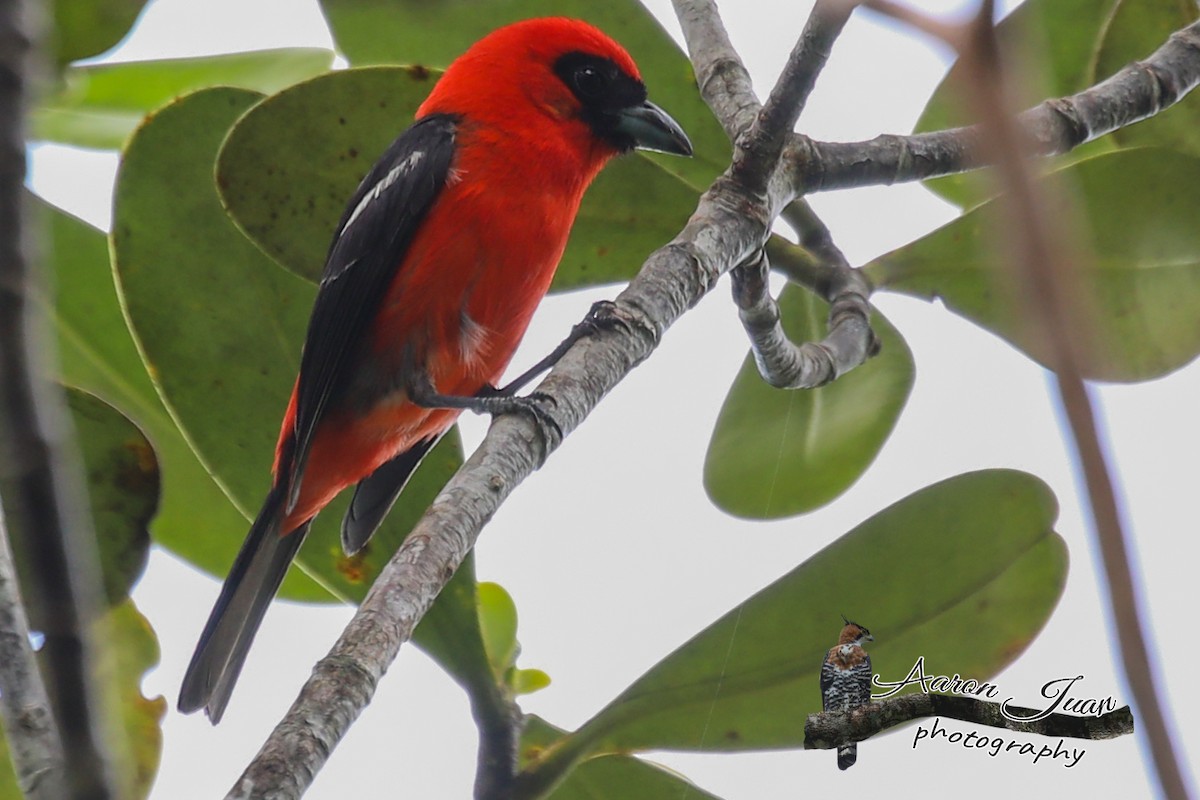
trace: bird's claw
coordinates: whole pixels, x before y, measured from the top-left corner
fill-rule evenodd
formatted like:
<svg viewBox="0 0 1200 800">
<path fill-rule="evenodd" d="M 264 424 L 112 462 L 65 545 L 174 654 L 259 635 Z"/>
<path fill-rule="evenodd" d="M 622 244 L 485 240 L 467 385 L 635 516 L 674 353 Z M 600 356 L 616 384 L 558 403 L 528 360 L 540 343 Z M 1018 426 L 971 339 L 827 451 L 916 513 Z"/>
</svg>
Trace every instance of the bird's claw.
<svg viewBox="0 0 1200 800">
<path fill-rule="evenodd" d="M 592 305 L 583 321 L 577 324 L 573 333 L 580 336 L 591 335 L 604 330 L 622 330 L 628 333 L 631 329 L 630 322 L 627 316 L 615 302 L 608 300 L 599 300 Z"/>
<path fill-rule="evenodd" d="M 542 436 L 544 442 L 548 443 L 563 440 L 563 430 L 542 403 L 556 407 L 557 401 L 551 396 L 542 392 L 534 392 L 524 396 L 499 396 L 495 399 L 503 402 L 494 403 L 491 412 L 495 416 L 514 413 L 522 414 L 532 419 Z"/>
</svg>

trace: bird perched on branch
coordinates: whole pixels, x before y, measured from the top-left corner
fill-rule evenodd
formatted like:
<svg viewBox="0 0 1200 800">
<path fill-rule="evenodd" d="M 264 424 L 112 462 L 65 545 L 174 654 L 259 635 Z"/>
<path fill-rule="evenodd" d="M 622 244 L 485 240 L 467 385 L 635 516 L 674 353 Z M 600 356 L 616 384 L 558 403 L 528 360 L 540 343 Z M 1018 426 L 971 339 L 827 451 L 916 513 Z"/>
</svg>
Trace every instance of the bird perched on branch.
<svg viewBox="0 0 1200 800">
<path fill-rule="evenodd" d="M 221 719 L 255 633 L 313 519 L 342 489 L 357 485 L 342 527 L 343 547 L 352 554 L 367 542 L 424 456 L 466 408 L 479 413 L 540 412 L 535 403 L 512 393 L 535 375 L 528 372 L 504 390 L 495 389 L 554 274 L 585 190 L 605 162 L 636 147 L 689 156 L 692 148 L 680 126 L 650 101 L 634 61 L 622 47 L 592 26 L 572 19 L 531 19 L 504 27 L 483 38 L 451 64 L 417 113 L 416 122 L 393 142 L 350 197 L 330 248 L 306 336 L 299 373 L 277 443 L 273 485 L 235 561 L 184 677 L 178 707 L 187 713 L 203 707 L 214 724 Z"/>
<path fill-rule="evenodd" d="M 875 639 L 867 629 L 843 617 L 844 625 L 838 640 L 838 644 L 829 650 L 820 671 L 820 684 L 824 712 L 847 711 L 870 703 L 872 668 L 871 661 L 862 644 Z M 857 762 L 857 743 L 851 742 L 838 746 L 837 756 L 839 769 L 846 770 Z"/>
</svg>

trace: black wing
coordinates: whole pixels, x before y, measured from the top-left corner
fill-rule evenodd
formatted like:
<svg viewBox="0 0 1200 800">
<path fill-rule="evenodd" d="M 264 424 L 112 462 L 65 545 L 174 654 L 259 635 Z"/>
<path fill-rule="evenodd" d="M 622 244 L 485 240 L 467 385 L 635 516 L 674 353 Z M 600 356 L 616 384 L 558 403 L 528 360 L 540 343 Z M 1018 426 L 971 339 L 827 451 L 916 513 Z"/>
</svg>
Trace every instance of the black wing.
<svg viewBox="0 0 1200 800">
<path fill-rule="evenodd" d="M 834 681 L 835 677 L 835 670 L 829 659 L 828 653 L 821 666 L 819 683 L 822 700 L 823 711 L 829 711 L 828 692 Z"/>
<path fill-rule="evenodd" d="M 349 556 L 359 552 L 376 531 L 426 454 L 439 442 L 439 437 L 422 440 L 379 467 L 371 474 L 358 483 L 350 504 L 347 508 L 342 522 L 342 543 L 344 552 Z"/>
<path fill-rule="evenodd" d="M 326 409 L 337 402 L 339 389 L 347 385 L 347 371 L 353 368 L 354 355 L 423 218 L 448 180 L 455 147 L 456 118 L 450 115 L 431 115 L 416 122 L 396 139 L 360 183 L 341 218 L 329 252 L 309 324 L 301 362 L 293 442 L 280 466 L 280 476 L 288 480 L 287 510 L 294 506 L 307 456 L 316 429 Z"/>
<path fill-rule="evenodd" d="M 854 667 L 855 681 L 855 693 L 851 703 L 855 707 L 871 703 L 871 690 L 873 670 L 870 655 L 866 653 L 864 662 Z"/>
</svg>

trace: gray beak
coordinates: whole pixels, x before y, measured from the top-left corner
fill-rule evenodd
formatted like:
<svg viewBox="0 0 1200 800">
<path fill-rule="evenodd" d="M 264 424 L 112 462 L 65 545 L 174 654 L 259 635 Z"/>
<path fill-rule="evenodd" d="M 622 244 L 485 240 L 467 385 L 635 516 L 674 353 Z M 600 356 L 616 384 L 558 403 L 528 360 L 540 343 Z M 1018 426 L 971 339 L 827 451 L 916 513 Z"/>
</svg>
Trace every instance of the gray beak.
<svg viewBox="0 0 1200 800">
<path fill-rule="evenodd" d="M 618 112 L 615 130 L 632 138 L 636 148 L 683 156 L 691 156 L 693 152 L 691 143 L 683 129 L 665 112 L 653 103 L 647 101 L 641 105 Z"/>
</svg>

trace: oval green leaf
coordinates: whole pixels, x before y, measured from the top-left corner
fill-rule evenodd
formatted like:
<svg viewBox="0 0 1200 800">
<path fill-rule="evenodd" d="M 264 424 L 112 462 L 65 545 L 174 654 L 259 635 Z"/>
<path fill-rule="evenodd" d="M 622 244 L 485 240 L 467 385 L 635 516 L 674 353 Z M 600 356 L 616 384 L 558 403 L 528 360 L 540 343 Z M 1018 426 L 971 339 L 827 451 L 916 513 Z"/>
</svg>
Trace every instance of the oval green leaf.
<svg viewBox="0 0 1200 800">
<path fill-rule="evenodd" d="M 803 743 L 805 716 L 821 709 L 818 674 L 824 653 L 836 642 L 843 613 L 872 629 L 877 641 L 869 646 L 876 674 L 903 677 L 921 655 L 930 671 L 984 679 L 995 674 L 1024 650 L 1047 620 L 1062 591 L 1068 566 L 1065 544 L 1052 528 L 1058 508 L 1050 489 L 1034 476 L 1011 470 L 990 470 L 960 475 L 927 488 L 880 512 L 732 611 L 660 662 L 570 737 L 575 748 L 595 752 L 623 752 L 654 749 L 726 751 L 798 747 Z"/>
<path fill-rule="evenodd" d="M 321 0 L 321 4 L 339 49 L 354 66 L 385 64 L 417 64 L 442 70 L 473 43 L 495 29 L 518 20 L 544 16 L 565 16 L 587 20 L 621 43 L 635 59 L 649 90 L 650 99 L 668 111 L 688 133 L 695 150 L 694 158 L 686 159 L 643 153 L 638 156 L 683 179 L 698 193 L 730 164 L 731 147 L 715 118 L 700 97 L 690 61 L 652 15 L 636 0 L 610 0 L 600 3 L 583 0 L 495 0 L 467 7 L 459 0 L 425 0 L 419 3 L 395 3 L 384 0 Z"/>
<path fill-rule="evenodd" d="M 265 99 L 236 124 L 222 148 L 218 163 L 218 184 L 228 212 L 247 235 L 280 264 L 314 282 L 319 279 L 333 234 L 347 201 L 375 159 L 410 122 L 439 74 L 426 68 L 380 67 L 340 71 L 320 76 Z M 671 238 L 686 221 L 696 202 L 696 192 L 644 159 L 628 158 L 611 165 L 596 181 L 582 207 L 554 283 L 555 291 L 629 279 L 652 250 Z"/>
<path fill-rule="evenodd" d="M 511 695 L 530 694 L 550 685 L 550 677 L 539 669 L 518 669 L 515 664 L 521 650 L 517 636 L 518 618 L 515 603 L 507 591 L 499 583 L 481 582 L 476 586 L 479 628 L 494 680 L 498 686 L 504 686 Z"/>
<path fill-rule="evenodd" d="M 65 69 L 59 88 L 36 107 L 32 116 L 33 138 L 98 149 L 115 149 L 120 147 L 146 114 L 180 95 L 209 86 L 231 86 L 269 93 L 328 70 L 332 63 L 333 52 L 317 48 L 288 48 L 198 57 L 89 65 Z"/>
<path fill-rule="evenodd" d="M 99 551 L 104 589 L 110 606 L 124 601 L 144 569 L 148 556 L 150 541 L 148 526 L 158 507 L 160 486 L 158 461 L 150 442 L 136 425 L 117 410 L 95 396 L 71 388 L 67 393 L 68 406 L 73 418 L 75 436 L 84 466 L 88 495 Z"/>
<path fill-rule="evenodd" d="M 185 560 L 213 573 L 226 569 L 232 558 L 228 548 L 209 536 L 196 536 L 196 530 L 239 530 L 248 524 L 200 463 L 158 397 L 123 316 L 114 283 L 105 233 L 55 207 L 42 204 L 39 212 L 46 225 L 52 269 L 56 277 L 55 306 L 48 311 L 57 336 L 57 350 L 63 382 L 98 396 L 137 423 L 149 437 L 162 468 L 162 501 L 150 527 L 154 540 Z M 329 593 L 301 573 L 293 572 L 285 581 L 280 594 L 293 600 L 331 600 Z"/>
<path fill-rule="evenodd" d="M 338 71 L 308 80 L 263 100 L 236 122 L 221 148 L 217 164 L 218 188 L 228 213 L 245 234 L 278 263 L 315 284 L 319 280 L 336 226 L 355 188 L 377 158 L 403 129 L 411 125 L 416 110 L 439 75 L 426 69 L 397 67 Z"/>
<path fill-rule="evenodd" d="M 550 675 L 539 669 L 514 669 L 507 682 L 515 695 L 524 695 L 534 693 L 548 687 L 551 683 Z"/>
<path fill-rule="evenodd" d="M 480 582 L 477 586 L 477 596 L 480 626 L 489 662 L 498 680 L 502 678 L 515 662 L 519 649 L 517 638 L 517 612 L 515 604 L 506 590 L 498 584 L 490 582 Z"/>
<path fill-rule="evenodd" d="M 761 379 L 751 354 L 747 356 L 727 396 L 710 441 L 704 468 L 704 486 L 713 502 L 727 513 L 746 518 L 771 519 L 809 512 L 834 500 L 853 484 L 870 465 L 891 433 L 911 391 L 915 372 L 912 356 L 901 334 L 875 309 L 871 323 L 882 344 L 881 354 L 831 383 L 813 390 L 779 390 Z M 778 299 L 784 328 L 793 342 L 818 341 L 826 334 L 827 303 L 799 287 L 789 284 Z"/>
<path fill-rule="evenodd" d="M 1142 381 L 1162 376 L 1192 361 L 1200 351 L 1200 229 L 1196 222 L 1196 209 L 1200 207 L 1200 158 L 1166 150 L 1150 148 L 1118 151 L 1074 164 L 1046 178 L 1050 197 L 1076 197 L 1074 212 L 1059 218 L 1080 220 L 1079 240 L 1090 254 L 1082 258 L 1078 286 L 1074 293 L 1077 307 L 1089 313 L 1090 335 L 1081 337 L 1081 367 L 1086 378 L 1110 381 Z M 1035 360 L 1045 363 L 1045 342 L 1030 332 L 1022 305 L 1014 302 L 1003 248 L 996 246 L 995 235 L 1003 221 L 996 203 L 985 204 L 917 241 L 881 257 L 865 267 L 877 287 L 928 299 L 942 298 L 948 308 L 1001 336 Z"/>
<path fill-rule="evenodd" d="M 715 796 L 701 789 L 676 772 L 643 759 L 627 755 L 606 755 L 586 760 L 572 768 L 563 780 L 546 796 L 547 800 L 660 800 L 664 798 L 682 800 L 720 800 Z M 565 732 L 535 715 L 527 715 L 522 733 L 519 758 L 521 768 L 527 767 L 556 741 L 562 738 Z"/>
<path fill-rule="evenodd" d="M 116 183 L 112 240 L 118 284 L 131 325 L 160 394 L 204 464 L 241 508 L 254 512 L 267 492 L 278 426 L 292 388 L 315 286 L 279 268 L 242 236 L 223 211 L 213 179 L 214 161 L 228 128 L 260 96 L 242 89 L 214 88 L 183 97 L 155 114 L 138 130 L 126 150 Z M 339 525 L 349 493 L 330 505 L 316 521 L 296 560 L 298 565 L 340 598 L 361 599 L 382 567 L 463 459 L 457 431 L 452 431 L 429 453 L 371 543 L 352 558 L 342 554 Z M 446 668 L 461 675 L 489 674 L 478 627 L 472 571 L 462 568 L 415 632 L 418 644 L 437 638 L 431 646 L 450 661 Z M 204 531 L 223 546 L 230 564 L 247 530 L 244 524 L 234 529 Z"/>
<path fill-rule="evenodd" d="M 56 63 L 61 66 L 73 61 L 98 55 L 116 45 L 129 31 L 146 4 L 146 0 L 54 0 L 50 5 L 53 17 L 52 34 L 52 49 Z"/>
<path fill-rule="evenodd" d="M 101 656 L 101 678 L 108 684 L 110 709 L 115 702 L 118 711 L 107 715 L 111 725 L 123 729 L 123 734 L 114 731 L 109 739 L 119 760 L 129 793 L 121 796 L 141 798 L 149 796 L 160 762 L 162 746 L 161 723 L 167 709 L 167 702 L 163 696 L 148 698 L 141 693 L 144 675 L 158 665 L 160 658 L 158 638 L 147 620 L 131 601 L 115 606 L 100 623 L 103 631 L 95 638 L 106 645 Z"/>
<path fill-rule="evenodd" d="M 996 28 L 998 41 L 1007 63 L 1021 66 L 1020 80 L 1016 84 L 1018 108 L 1028 108 L 1048 98 L 1073 94 L 1090 86 L 1095 72 L 1096 54 L 1115 9 L 1122 0 L 1027 0 L 1001 21 Z M 935 131 L 974 123 L 964 92 L 964 68 L 956 63 L 934 91 L 914 129 L 916 133 Z M 948 201 L 969 209 L 995 194 L 994 185 L 986 170 L 925 181 L 925 185 Z M 1116 145 L 1107 137 L 1082 147 L 1060 158 L 1062 164 L 1114 149 Z"/>
</svg>

